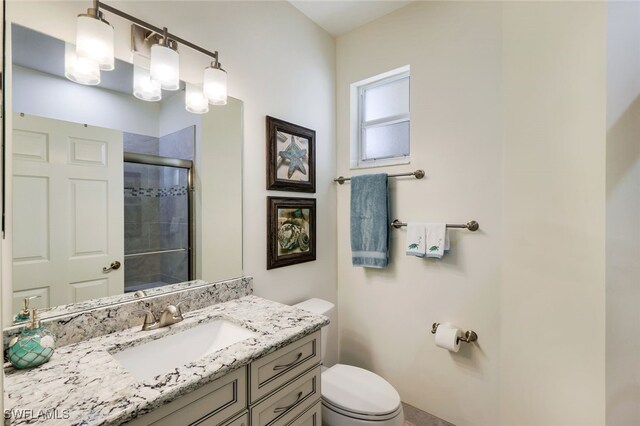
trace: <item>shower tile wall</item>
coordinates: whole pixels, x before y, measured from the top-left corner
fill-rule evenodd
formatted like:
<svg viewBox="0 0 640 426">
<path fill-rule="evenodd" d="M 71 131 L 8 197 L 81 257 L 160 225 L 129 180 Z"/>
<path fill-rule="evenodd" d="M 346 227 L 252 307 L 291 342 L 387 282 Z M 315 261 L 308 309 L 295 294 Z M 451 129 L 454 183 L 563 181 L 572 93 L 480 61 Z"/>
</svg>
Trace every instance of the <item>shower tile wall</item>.
<svg viewBox="0 0 640 426">
<path fill-rule="evenodd" d="M 125 255 L 188 247 L 188 224 L 187 171 L 183 169 L 129 163 L 125 163 Z M 188 252 L 180 252 L 127 256 L 125 260 L 125 290 L 130 291 L 188 280 Z M 194 128 L 187 128 L 182 131 L 160 138 L 124 133 L 124 151 L 176 158 L 193 157 Z"/>
<path fill-rule="evenodd" d="M 124 201 L 125 215 L 125 291 L 131 291 L 130 287 L 149 283 L 162 282 L 160 257 L 156 255 L 143 255 L 132 257 L 126 257 L 132 254 L 160 250 L 159 230 L 160 214 L 160 199 L 154 196 L 148 196 L 146 189 L 157 185 L 159 180 L 159 171 L 144 165 L 125 163 L 124 170 L 125 194 Z"/>
<path fill-rule="evenodd" d="M 195 157 L 195 126 L 191 126 L 164 136 L 159 139 L 159 155 L 165 157 L 178 158 L 180 159 L 193 161 Z"/>
<path fill-rule="evenodd" d="M 160 147 L 159 138 L 151 136 L 127 133 L 125 131 L 123 140 L 124 146 L 124 151 L 134 153 L 154 155 L 160 155 Z"/>
<path fill-rule="evenodd" d="M 146 196 L 139 194 L 134 195 L 129 191 L 152 187 L 151 186 L 159 181 L 159 170 L 154 169 L 137 164 L 125 163 L 124 172 L 124 181 L 125 195 L 124 199 L 125 237 L 125 256 L 132 254 L 158 250 L 160 246 L 158 232 L 155 232 L 159 221 L 159 216 L 160 205 L 159 198 Z M 144 284 L 162 281 L 162 277 L 159 256 L 148 256 L 125 257 L 125 291 L 129 290 L 133 287 Z M 159 138 L 143 135 L 124 133 L 123 141 L 124 145 L 124 151 L 144 154 L 159 155 Z"/>
</svg>

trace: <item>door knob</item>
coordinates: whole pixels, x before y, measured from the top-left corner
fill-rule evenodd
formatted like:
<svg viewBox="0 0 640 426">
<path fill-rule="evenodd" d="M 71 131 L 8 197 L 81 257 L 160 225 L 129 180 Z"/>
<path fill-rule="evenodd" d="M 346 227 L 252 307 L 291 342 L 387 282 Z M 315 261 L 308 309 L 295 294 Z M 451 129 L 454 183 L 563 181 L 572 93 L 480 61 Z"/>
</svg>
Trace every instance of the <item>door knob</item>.
<svg viewBox="0 0 640 426">
<path fill-rule="evenodd" d="M 117 270 L 120 268 L 121 264 L 119 261 L 113 261 L 108 268 L 104 266 L 102 270 L 104 274 L 113 270 Z"/>
</svg>

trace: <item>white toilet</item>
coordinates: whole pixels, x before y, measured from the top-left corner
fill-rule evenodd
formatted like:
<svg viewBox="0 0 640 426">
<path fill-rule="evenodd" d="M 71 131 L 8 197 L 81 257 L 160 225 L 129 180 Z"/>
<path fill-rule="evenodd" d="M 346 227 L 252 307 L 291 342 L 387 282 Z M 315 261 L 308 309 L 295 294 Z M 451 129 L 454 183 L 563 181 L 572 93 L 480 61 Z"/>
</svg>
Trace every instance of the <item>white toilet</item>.
<svg viewBox="0 0 640 426">
<path fill-rule="evenodd" d="M 381 377 L 365 369 L 342 364 L 337 364 L 327 369 L 323 368 L 321 379 L 322 409 L 322 417 L 323 425 L 334 426 L 404 426 L 404 415 L 400 397 L 394 387 Z M 314 313 L 329 316 L 334 307 L 332 303 L 321 299 L 313 298 L 293 306 Z M 328 326 L 321 329 L 322 339 L 322 358 L 325 358 L 327 342 Z"/>
</svg>

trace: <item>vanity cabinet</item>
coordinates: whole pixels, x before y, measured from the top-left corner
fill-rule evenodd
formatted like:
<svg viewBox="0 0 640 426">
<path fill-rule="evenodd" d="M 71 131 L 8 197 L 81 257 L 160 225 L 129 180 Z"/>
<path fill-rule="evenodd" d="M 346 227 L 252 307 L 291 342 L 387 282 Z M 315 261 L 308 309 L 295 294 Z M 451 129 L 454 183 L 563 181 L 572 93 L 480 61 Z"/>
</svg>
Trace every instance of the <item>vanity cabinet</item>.
<svg viewBox="0 0 640 426">
<path fill-rule="evenodd" d="M 194 425 L 211 426 L 224 424 L 225 421 L 247 407 L 246 366 L 228 374 L 181 397 L 134 420 L 128 424 L 134 426 L 144 426 L 148 425 L 161 426 Z"/>
<path fill-rule="evenodd" d="M 321 385 L 320 374 L 321 349 L 320 331 L 317 331 L 222 377 L 129 423 L 134 426 L 197 426 L 287 426 L 300 425 L 321 426 Z"/>
</svg>

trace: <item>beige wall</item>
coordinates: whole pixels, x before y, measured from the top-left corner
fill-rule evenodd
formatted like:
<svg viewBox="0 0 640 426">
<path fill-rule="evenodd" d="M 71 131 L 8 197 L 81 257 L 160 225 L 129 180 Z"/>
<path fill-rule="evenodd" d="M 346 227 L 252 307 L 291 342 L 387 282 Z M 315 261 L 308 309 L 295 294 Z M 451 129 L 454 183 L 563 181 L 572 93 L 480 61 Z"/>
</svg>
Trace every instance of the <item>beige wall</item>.
<svg viewBox="0 0 640 426">
<path fill-rule="evenodd" d="M 604 425 L 605 333 L 604 303 L 605 229 L 605 74 L 606 12 L 604 2 L 550 2 L 546 3 L 504 3 L 503 8 L 504 177 L 504 261 L 501 294 L 500 420 L 502 424 Z"/>
<path fill-rule="evenodd" d="M 640 350 L 640 265 L 640 165 L 640 61 L 640 2 L 609 2 L 607 8 L 607 193 L 606 227 L 607 233 L 606 256 L 607 266 L 606 313 L 607 335 L 606 354 L 606 377 L 607 425 L 619 426 L 640 424 L 640 361 L 638 357 Z"/>
<path fill-rule="evenodd" d="M 296 302 L 311 297 L 320 297 L 336 302 L 335 215 L 335 189 L 332 180 L 335 174 L 335 43 L 333 38 L 286 2 L 186 1 L 115 1 L 108 3 L 149 22 L 168 27 L 170 31 L 206 48 L 219 50 L 223 66 L 229 73 L 229 95 L 244 101 L 244 233 L 244 273 L 255 277 L 255 294 L 286 303 Z M 267 114 L 317 130 L 317 172 L 318 232 L 317 261 L 266 272 L 266 195 L 300 195 L 298 194 L 266 191 L 265 173 L 266 163 L 265 118 Z M 47 32 L 59 38 L 71 41 L 75 39 L 75 18 L 91 2 L 19 1 L 8 1 L 8 13 L 17 13 L 19 21 L 32 28 Z M 181 49 L 181 70 L 186 80 L 198 81 L 207 62 L 206 57 Z M 110 21 L 116 28 L 116 57 L 130 60 L 128 23 L 110 14 Z M 337 324 L 335 324 L 329 362 L 336 362 Z"/>
<path fill-rule="evenodd" d="M 473 424 L 495 425 L 497 420 L 499 357 L 499 281 L 502 252 L 502 200 L 501 9 L 498 3 L 418 2 L 339 38 L 337 42 L 337 111 L 338 173 L 344 175 L 385 171 L 391 173 L 425 169 L 425 180 L 399 179 L 391 180 L 392 216 L 404 221 L 465 222 L 472 219 L 480 222 L 480 231 L 473 233 L 461 230 L 451 232 L 452 250 L 442 261 L 404 256 L 405 230 L 392 230 L 390 267 L 382 271 L 351 267 L 350 257 L 349 222 L 350 186 L 346 184 L 338 188 L 338 265 L 341 336 L 341 361 L 369 368 L 383 376 L 395 386 L 404 401 L 458 425 Z M 371 170 L 349 170 L 349 84 L 407 64 L 411 65 L 411 164 Z M 480 336 L 478 348 L 463 347 L 457 355 L 435 347 L 430 331 L 432 323 L 446 321 L 475 330 Z"/>
<path fill-rule="evenodd" d="M 412 165 L 381 170 L 393 172 L 425 168 L 426 181 L 398 180 L 392 184 L 393 216 L 406 221 L 480 221 L 480 232 L 453 231 L 453 251 L 441 261 L 424 261 L 403 255 L 404 231 L 393 231 L 391 267 L 384 271 L 366 271 L 349 265 L 349 188 L 338 189 L 338 272 L 342 361 L 368 367 L 386 377 L 399 391 L 403 400 L 456 424 L 553 425 L 604 424 L 605 332 L 604 326 L 605 214 L 605 5 L 601 3 L 515 2 L 493 3 L 418 2 L 337 39 L 337 113 L 338 170 L 342 175 L 349 172 L 348 84 L 407 63 L 412 67 Z M 454 354 L 436 348 L 428 331 L 433 321 L 450 321 L 479 332 L 479 345 Z"/>
</svg>

